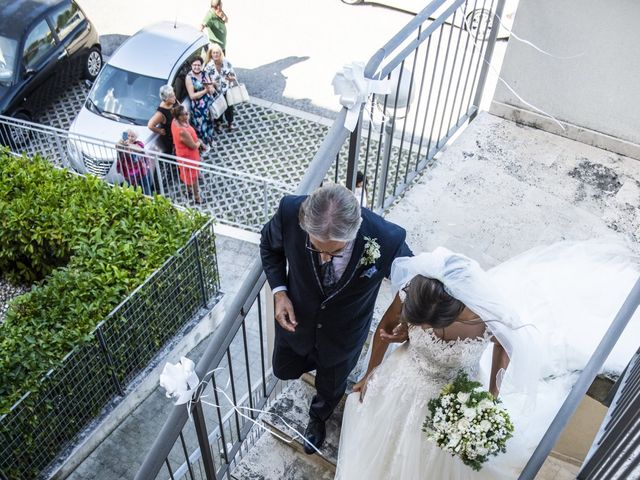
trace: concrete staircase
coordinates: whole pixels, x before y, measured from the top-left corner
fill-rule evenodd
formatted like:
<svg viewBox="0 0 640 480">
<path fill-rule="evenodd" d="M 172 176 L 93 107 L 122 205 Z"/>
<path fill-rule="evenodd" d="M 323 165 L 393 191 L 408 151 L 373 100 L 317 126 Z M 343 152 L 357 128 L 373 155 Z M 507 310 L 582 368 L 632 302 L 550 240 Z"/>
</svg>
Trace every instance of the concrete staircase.
<svg viewBox="0 0 640 480">
<path fill-rule="evenodd" d="M 312 385 L 314 379 L 306 374 L 303 379 L 292 382 L 280 395 L 268 411 L 275 415 L 263 415 L 263 421 L 266 427 L 289 441 L 285 442 L 266 432 L 232 471 L 232 478 L 239 480 L 330 480 L 334 478 L 339 444 L 339 438 L 344 402 L 340 403 L 327 423 L 327 437 L 321 451 L 323 455 L 305 455 L 300 439 L 291 438 L 292 431 L 284 422 L 297 431 L 303 433 L 308 420 L 308 408 L 315 391 Z"/>
</svg>

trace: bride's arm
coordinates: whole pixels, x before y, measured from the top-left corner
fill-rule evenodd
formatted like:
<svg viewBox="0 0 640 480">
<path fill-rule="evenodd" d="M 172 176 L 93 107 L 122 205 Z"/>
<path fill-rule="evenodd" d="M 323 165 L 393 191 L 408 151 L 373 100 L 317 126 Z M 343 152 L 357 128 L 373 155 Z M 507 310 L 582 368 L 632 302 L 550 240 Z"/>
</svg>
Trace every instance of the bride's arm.
<svg viewBox="0 0 640 480">
<path fill-rule="evenodd" d="M 499 387 L 497 377 L 502 368 L 505 371 L 509 363 L 509 358 L 506 351 L 499 341 L 494 337 L 490 338 L 494 344 L 493 349 L 489 391 L 496 399 L 499 394 Z"/>
<path fill-rule="evenodd" d="M 382 332 L 386 333 L 387 338 L 394 335 L 391 333 L 397 325 L 398 327 L 402 304 L 399 295 L 396 294 L 394 299 L 383 316 L 375 332 L 371 348 L 371 355 L 365 376 L 357 383 L 353 387 L 354 392 L 361 391 L 361 401 L 364 395 L 364 388 L 371 372 L 382 362 L 390 341 L 382 339 Z"/>
</svg>

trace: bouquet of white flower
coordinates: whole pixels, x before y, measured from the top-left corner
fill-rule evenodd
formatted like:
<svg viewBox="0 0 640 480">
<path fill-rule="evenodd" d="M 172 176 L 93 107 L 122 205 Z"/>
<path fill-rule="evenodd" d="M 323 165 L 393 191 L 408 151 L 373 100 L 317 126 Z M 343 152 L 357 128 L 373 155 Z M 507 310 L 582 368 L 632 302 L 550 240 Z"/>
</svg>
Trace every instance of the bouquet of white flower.
<svg viewBox="0 0 640 480">
<path fill-rule="evenodd" d="M 440 396 L 431 400 L 428 405 L 430 413 L 425 420 L 422 429 L 430 440 L 449 453 L 459 456 L 464 463 L 475 470 L 480 470 L 489 457 L 506 451 L 506 441 L 513 436 L 514 428 L 507 411 L 499 405 L 500 401 L 496 399 L 477 382 L 471 381 L 464 372 L 460 372 L 453 382 L 443 387 Z"/>
</svg>

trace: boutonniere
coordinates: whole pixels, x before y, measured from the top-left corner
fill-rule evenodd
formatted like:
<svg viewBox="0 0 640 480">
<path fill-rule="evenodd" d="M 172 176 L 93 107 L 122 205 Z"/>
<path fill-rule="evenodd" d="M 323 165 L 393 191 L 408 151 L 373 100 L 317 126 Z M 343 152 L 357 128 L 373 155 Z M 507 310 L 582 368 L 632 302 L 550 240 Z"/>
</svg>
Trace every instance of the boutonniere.
<svg viewBox="0 0 640 480">
<path fill-rule="evenodd" d="M 381 256 L 380 251 L 380 246 L 377 242 L 377 238 L 364 237 L 365 241 L 364 252 L 359 264 L 363 266 L 367 266 L 374 265 L 377 260 Z"/>
</svg>

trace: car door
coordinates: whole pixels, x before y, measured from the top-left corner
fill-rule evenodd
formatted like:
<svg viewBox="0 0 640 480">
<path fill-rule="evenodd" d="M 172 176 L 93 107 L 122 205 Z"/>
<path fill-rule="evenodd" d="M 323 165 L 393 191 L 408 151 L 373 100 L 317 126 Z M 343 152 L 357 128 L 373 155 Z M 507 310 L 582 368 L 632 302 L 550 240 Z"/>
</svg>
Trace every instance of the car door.
<svg viewBox="0 0 640 480">
<path fill-rule="evenodd" d="M 59 92 L 60 77 L 59 72 L 67 67 L 68 57 L 64 46 L 58 42 L 46 19 L 42 18 L 34 24 L 27 34 L 22 48 L 21 65 L 23 108 L 31 114 L 32 118 L 36 118 L 39 114 Z"/>
<path fill-rule="evenodd" d="M 71 1 L 64 2 L 49 14 L 50 24 L 60 42 L 63 44 L 68 56 L 68 61 L 61 66 L 66 67 L 59 74 L 61 79 L 68 85 L 77 79 L 82 77 L 84 66 L 84 56 L 86 47 L 85 43 L 90 31 L 87 28 L 87 21 L 77 4 Z"/>
</svg>

